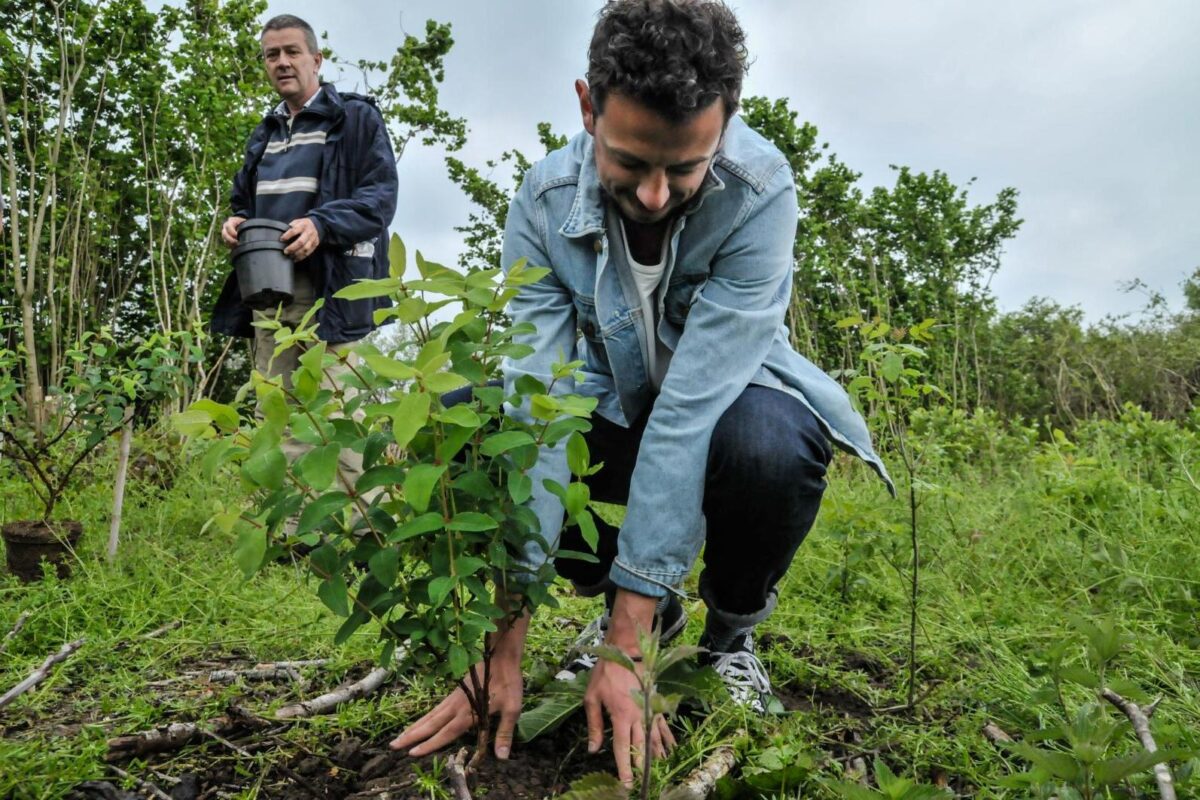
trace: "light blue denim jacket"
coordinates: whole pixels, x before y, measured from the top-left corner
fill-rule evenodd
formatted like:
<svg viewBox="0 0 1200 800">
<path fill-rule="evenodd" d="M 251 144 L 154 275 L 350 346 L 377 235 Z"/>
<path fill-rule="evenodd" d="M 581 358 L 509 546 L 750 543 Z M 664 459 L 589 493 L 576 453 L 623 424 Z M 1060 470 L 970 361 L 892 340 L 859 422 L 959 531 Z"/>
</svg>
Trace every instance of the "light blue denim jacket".
<svg viewBox="0 0 1200 800">
<path fill-rule="evenodd" d="M 792 284 L 793 248 L 798 216 L 796 192 L 790 169 L 780 151 L 735 116 L 700 190 L 671 227 L 658 334 L 674 354 L 656 401 L 645 367 L 643 320 L 631 275 L 623 259 L 610 257 L 604 200 L 597 176 L 592 138 L 583 132 L 529 169 L 509 208 L 501 260 L 507 266 L 522 258 L 553 271 L 537 284 L 524 287 L 509 309 L 514 322 L 532 322 L 537 332 L 519 339 L 535 348 L 535 355 L 504 364 L 506 392 L 511 394 L 515 380 L 528 373 L 548 385 L 553 362 L 583 359 L 583 383 L 559 382 L 554 391 L 596 397 L 598 415 L 627 427 L 653 402 L 633 475 L 627 509 L 610 578 L 616 585 L 645 595 L 661 596 L 682 582 L 703 545 L 702 504 L 709 440 L 718 419 L 750 383 L 787 391 L 811 409 L 832 442 L 870 464 L 893 492 L 892 483 L 873 448 L 866 425 L 839 384 L 790 347 L 785 320 Z M 563 513 L 559 500 L 544 489 L 543 480 L 569 481 L 564 447 L 544 448 L 533 471 L 534 495 L 531 501 L 545 539 L 554 548 L 561 532 Z M 526 551 L 526 565 L 536 568 L 548 556 L 533 544 Z M 508 411 L 528 419 L 522 408 Z"/>
</svg>

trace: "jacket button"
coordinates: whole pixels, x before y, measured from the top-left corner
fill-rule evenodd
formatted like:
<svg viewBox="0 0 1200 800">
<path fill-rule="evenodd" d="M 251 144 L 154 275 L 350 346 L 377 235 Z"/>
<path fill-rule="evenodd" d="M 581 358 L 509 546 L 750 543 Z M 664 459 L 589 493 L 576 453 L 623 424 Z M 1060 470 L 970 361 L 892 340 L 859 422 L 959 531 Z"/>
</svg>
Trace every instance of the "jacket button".
<svg viewBox="0 0 1200 800">
<path fill-rule="evenodd" d="M 596 238 L 593 244 L 594 250 L 596 254 L 601 254 L 603 251 L 603 244 L 601 238 Z"/>
</svg>

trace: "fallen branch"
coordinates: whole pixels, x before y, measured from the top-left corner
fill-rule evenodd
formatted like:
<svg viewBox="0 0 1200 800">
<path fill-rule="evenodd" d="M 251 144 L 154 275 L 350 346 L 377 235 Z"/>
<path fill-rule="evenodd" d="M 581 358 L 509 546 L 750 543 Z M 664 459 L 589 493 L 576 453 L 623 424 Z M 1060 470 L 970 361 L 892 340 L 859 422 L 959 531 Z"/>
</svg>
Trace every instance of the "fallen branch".
<svg viewBox="0 0 1200 800">
<path fill-rule="evenodd" d="M 664 795 L 672 800 L 704 800 L 712 794 L 718 782 L 730 772 L 736 763 L 736 755 L 732 745 L 725 745 L 718 748 L 710 755 L 677 786 Z"/>
<path fill-rule="evenodd" d="M 135 641 L 152 640 L 172 630 L 175 630 L 183 625 L 183 621 L 177 620 L 161 626 L 145 634 L 138 636 L 135 640 L 125 639 L 116 643 L 113 647 L 113 651 L 122 651 L 132 646 Z"/>
<path fill-rule="evenodd" d="M 137 777 L 113 765 L 109 765 L 109 770 L 122 779 L 131 782 L 140 790 L 150 795 L 157 800 L 172 800 L 171 796 L 162 791 L 158 786 L 153 783 Z"/>
<path fill-rule="evenodd" d="M 989 721 L 982 729 L 983 735 L 992 743 L 996 745 L 1011 743 L 1014 741 L 1012 737 L 994 723 Z"/>
<path fill-rule="evenodd" d="M 1148 714 L 1135 703 L 1130 701 L 1108 688 L 1103 688 L 1100 695 L 1124 713 L 1129 719 L 1139 740 L 1147 752 L 1154 753 L 1158 748 L 1150 730 Z M 1167 764 L 1161 762 L 1153 766 L 1154 772 L 1162 800 L 1175 800 L 1176 796 L 1171 772 Z M 1153 709 L 1157 707 L 1157 700 L 1149 707 Z"/>
<path fill-rule="evenodd" d="M 18 617 L 12 628 L 8 633 L 0 644 L 0 655 L 6 650 L 10 642 L 21 630 L 30 616 L 30 612 L 23 612 Z"/>
<path fill-rule="evenodd" d="M 450 759 L 447 765 L 447 772 L 455 800 L 472 800 L 472 796 L 468 785 L 465 765 L 467 752 L 467 748 L 463 747 Z"/>
<path fill-rule="evenodd" d="M 45 679 L 54 666 L 69 657 L 81 647 L 85 641 L 84 637 L 63 645 L 58 652 L 47 657 L 43 663 L 33 673 L 0 697 L 0 708 L 4 707 Z"/>
<path fill-rule="evenodd" d="M 309 700 L 279 708 L 275 713 L 276 719 L 289 719 L 304 718 L 330 712 L 340 704 L 366 696 L 380 688 L 391 675 L 391 669 L 377 667 L 360 680 Z"/>
<path fill-rule="evenodd" d="M 173 723 L 165 726 L 133 734 L 115 737 L 108 740 L 105 761 L 111 763 L 182 748 L 203 736 L 214 734 L 224 736 L 241 729 L 255 730 L 268 727 L 269 723 L 237 707 L 231 707 L 225 715 L 206 722 Z"/>
<path fill-rule="evenodd" d="M 302 678 L 296 669 L 290 667 L 274 668 L 256 668 L 246 669 L 229 669 L 212 671 L 207 679 L 212 683 L 232 683 L 241 678 L 248 681 L 267 682 L 286 681 L 301 682 Z"/>
</svg>

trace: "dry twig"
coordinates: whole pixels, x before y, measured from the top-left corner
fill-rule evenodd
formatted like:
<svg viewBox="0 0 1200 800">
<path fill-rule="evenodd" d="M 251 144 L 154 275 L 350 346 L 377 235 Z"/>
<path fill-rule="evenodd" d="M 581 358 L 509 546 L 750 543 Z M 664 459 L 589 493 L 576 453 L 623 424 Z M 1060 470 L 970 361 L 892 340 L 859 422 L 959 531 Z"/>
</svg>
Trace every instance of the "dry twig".
<svg viewBox="0 0 1200 800">
<path fill-rule="evenodd" d="M 1147 752 L 1153 753 L 1159 750 L 1149 728 L 1149 714 L 1137 705 L 1108 688 L 1101 690 L 1101 696 L 1124 713 L 1129 719 L 1139 740 Z M 1153 766 L 1154 772 L 1162 800 L 1176 800 L 1172 774 L 1167 764 L 1161 762 Z M 1157 699 L 1149 708 L 1151 713 L 1158 705 Z"/>
<path fill-rule="evenodd" d="M 30 612 L 23 612 L 18 617 L 12 628 L 7 634 L 2 642 L 0 642 L 0 655 L 6 650 L 10 642 L 21 630 L 30 616 Z"/>
<path fill-rule="evenodd" d="M 32 673 L 22 681 L 0 697 L 0 708 L 5 707 L 19 696 L 32 688 L 46 678 L 51 670 L 55 665 L 69 657 L 81 647 L 85 641 L 84 637 L 63 645 L 58 652 L 47 657 L 43 663 Z"/>
<path fill-rule="evenodd" d="M 267 722 L 237 707 L 231 707 L 225 715 L 206 722 L 173 723 L 167 726 L 109 739 L 105 760 L 109 763 L 182 748 L 203 735 L 225 735 L 240 729 L 261 729 L 268 726 Z"/>
<path fill-rule="evenodd" d="M 309 700 L 279 708 L 275 713 L 276 719 L 289 719 L 304 718 L 330 712 L 340 704 L 366 696 L 380 688 L 391 674 L 391 669 L 376 668 L 360 680 Z"/>
<path fill-rule="evenodd" d="M 140 790 L 148 794 L 156 800 L 172 800 L 172 798 L 153 783 L 132 775 L 129 773 L 113 765 L 109 765 L 109 770 L 122 779 L 131 782 Z"/>
<path fill-rule="evenodd" d="M 718 748 L 711 754 L 676 787 L 670 790 L 667 796 L 672 800 L 704 800 L 710 796 L 715 789 L 717 782 L 728 774 L 736 764 L 736 756 L 734 748 L 730 745 L 725 745 Z"/>
<path fill-rule="evenodd" d="M 447 771 L 455 800 L 472 800 L 472 796 L 468 785 L 465 765 L 467 752 L 467 748 L 463 747 L 450 759 L 447 765 Z"/>
<path fill-rule="evenodd" d="M 989 721 L 982 729 L 983 735 L 991 742 L 997 745 L 1009 743 L 1014 741 L 1012 737 L 1002 729 L 994 723 Z"/>
</svg>

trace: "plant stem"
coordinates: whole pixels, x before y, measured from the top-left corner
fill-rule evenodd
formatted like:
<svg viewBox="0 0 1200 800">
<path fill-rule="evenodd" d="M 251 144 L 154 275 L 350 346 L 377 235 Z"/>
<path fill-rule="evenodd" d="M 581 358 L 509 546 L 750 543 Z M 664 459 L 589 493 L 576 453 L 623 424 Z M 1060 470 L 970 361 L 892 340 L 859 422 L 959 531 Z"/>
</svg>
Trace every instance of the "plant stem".
<svg viewBox="0 0 1200 800">
<path fill-rule="evenodd" d="M 908 709 L 913 709 L 914 705 L 916 674 L 916 642 L 918 619 L 919 579 L 920 554 L 919 549 L 917 500 L 914 476 L 910 465 L 909 475 L 910 532 L 911 536 L 912 557 L 909 653 L 909 664 Z"/>
</svg>

